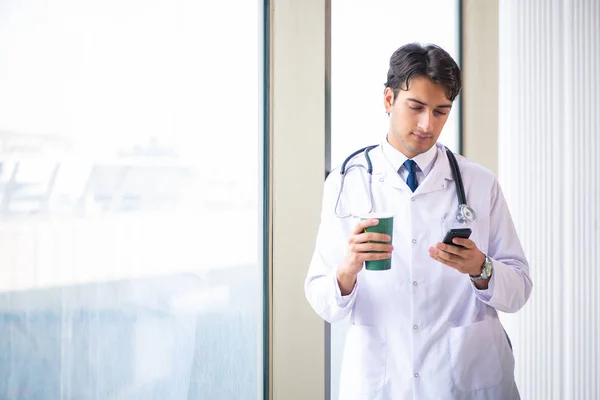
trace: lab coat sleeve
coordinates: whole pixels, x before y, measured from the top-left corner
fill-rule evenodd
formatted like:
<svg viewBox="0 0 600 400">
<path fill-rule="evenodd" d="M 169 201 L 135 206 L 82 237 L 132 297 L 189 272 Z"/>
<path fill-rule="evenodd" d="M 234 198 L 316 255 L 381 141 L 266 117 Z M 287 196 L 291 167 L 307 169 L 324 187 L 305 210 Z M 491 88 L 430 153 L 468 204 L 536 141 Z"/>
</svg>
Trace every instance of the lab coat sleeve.
<svg viewBox="0 0 600 400">
<path fill-rule="evenodd" d="M 342 296 L 337 280 L 336 273 L 338 267 L 342 261 L 346 251 L 347 243 L 350 233 L 349 228 L 353 222 L 352 218 L 337 218 L 334 211 L 339 188 L 339 173 L 332 172 L 326 181 L 325 185 L 322 205 L 321 220 L 317 236 L 315 248 L 305 282 L 305 294 L 310 304 L 317 314 L 327 321 L 331 323 L 342 319 L 350 313 L 354 305 L 359 288 L 360 274 L 353 290 L 348 296 Z"/>
<path fill-rule="evenodd" d="M 479 290 L 473 285 L 476 296 L 482 301 L 500 311 L 511 313 L 515 312 L 522 308 L 528 299 L 532 289 L 532 283 L 529 272 L 529 266 L 520 242 L 506 202 L 499 184 L 495 181 L 492 189 L 491 198 L 490 231 L 488 254 L 493 263 L 493 273 L 486 290 Z"/>
</svg>

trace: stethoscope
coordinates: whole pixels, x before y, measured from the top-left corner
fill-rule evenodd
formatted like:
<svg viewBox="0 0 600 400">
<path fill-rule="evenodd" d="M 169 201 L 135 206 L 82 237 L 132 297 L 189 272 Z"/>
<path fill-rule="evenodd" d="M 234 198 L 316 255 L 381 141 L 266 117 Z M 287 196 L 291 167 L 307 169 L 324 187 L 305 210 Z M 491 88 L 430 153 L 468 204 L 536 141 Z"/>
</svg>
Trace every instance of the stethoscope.
<svg viewBox="0 0 600 400">
<path fill-rule="evenodd" d="M 379 145 L 371 145 L 358 150 L 354 152 L 344 160 L 340 168 L 341 180 L 340 188 L 335 207 L 335 213 L 338 218 L 345 218 L 356 216 L 352 214 L 339 215 L 338 208 L 343 189 L 345 178 L 349 171 L 356 167 L 367 170 L 368 176 L 369 195 L 370 207 L 368 214 L 373 211 L 372 175 L 373 169 L 369 153 L 373 149 Z M 459 223 L 464 224 L 476 221 L 476 214 L 474 210 L 467 205 L 464 187 L 458 163 L 452 151 L 445 147 L 453 177 L 456 183 L 456 189 L 458 200 L 458 210 L 456 218 Z M 353 164 L 346 168 L 349 161 L 361 153 L 364 153 L 367 165 L 366 167 L 361 164 Z"/>
</svg>

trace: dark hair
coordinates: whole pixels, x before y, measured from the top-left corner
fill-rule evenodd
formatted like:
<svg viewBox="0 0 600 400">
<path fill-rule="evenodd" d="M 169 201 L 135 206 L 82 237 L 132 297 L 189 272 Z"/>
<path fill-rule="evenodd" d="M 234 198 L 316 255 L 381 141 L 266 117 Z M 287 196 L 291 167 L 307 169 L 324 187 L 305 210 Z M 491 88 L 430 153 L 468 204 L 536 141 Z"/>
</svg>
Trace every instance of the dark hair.
<svg viewBox="0 0 600 400">
<path fill-rule="evenodd" d="M 397 97 L 399 89 L 408 90 L 409 82 L 411 78 L 419 76 L 425 76 L 435 83 L 442 85 L 445 89 L 447 98 L 453 102 L 460 92 L 462 84 L 461 72 L 460 69 L 452 57 L 444 50 L 441 47 L 431 44 L 424 46 L 417 43 L 411 43 L 401 47 L 394 52 L 390 59 L 390 65 L 387 76 L 387 81 L 385 87 L 390 87 L 394 93 L 394 102 Z"/>
</svg>

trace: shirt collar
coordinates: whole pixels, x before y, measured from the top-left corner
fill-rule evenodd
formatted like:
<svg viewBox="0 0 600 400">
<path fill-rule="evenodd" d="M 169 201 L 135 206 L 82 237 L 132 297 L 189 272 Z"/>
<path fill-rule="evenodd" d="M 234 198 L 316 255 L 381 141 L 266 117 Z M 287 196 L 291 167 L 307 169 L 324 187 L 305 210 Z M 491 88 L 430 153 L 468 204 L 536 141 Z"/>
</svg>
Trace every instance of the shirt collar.
<svg viewBox="0 0 600 400">
<path fill-rule="evenodd" d="M 413 160 L 426 177 L 427 176 L 434 164 L 437 154 L 437 146 L 434 144 L 429 150 L 414 157 Z M 397 172 L 403 164 L 408 158 L 389 143 L 386 138 L 383 143 L 382 148 L 384 154 Z"/>
</svg>

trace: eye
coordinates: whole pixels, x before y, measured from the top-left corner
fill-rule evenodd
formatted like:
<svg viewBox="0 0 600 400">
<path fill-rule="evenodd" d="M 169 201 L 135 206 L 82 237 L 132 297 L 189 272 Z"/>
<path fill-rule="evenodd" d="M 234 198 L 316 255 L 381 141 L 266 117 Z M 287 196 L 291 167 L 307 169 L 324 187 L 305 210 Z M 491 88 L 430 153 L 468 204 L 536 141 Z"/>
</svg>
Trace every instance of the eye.
<svg viewBox="0 0 600 400">
<path fill-rule="evenodd" d="M 416 111 L 422 111 L 423 109 L 423 107 L 421 106 L 413 106 L 409 105 L 409 108 Z"/>
<path fill-rule="evenodd" d="M 434 110 L 434 114 L 438 116 L 442 116 L 447 114 L 447 112 L 445 112 L 438 110 Z"/>
</svg>

